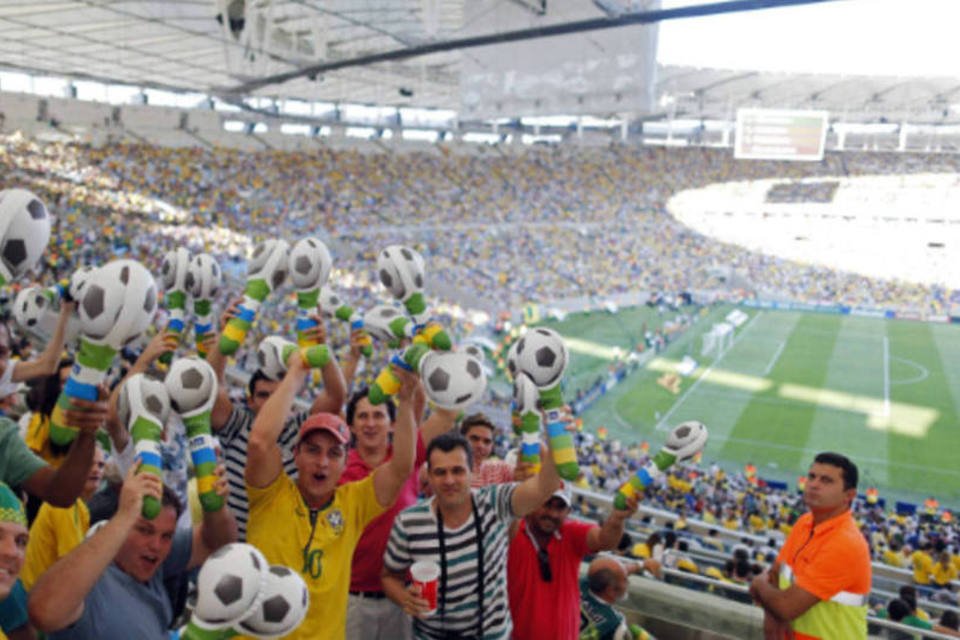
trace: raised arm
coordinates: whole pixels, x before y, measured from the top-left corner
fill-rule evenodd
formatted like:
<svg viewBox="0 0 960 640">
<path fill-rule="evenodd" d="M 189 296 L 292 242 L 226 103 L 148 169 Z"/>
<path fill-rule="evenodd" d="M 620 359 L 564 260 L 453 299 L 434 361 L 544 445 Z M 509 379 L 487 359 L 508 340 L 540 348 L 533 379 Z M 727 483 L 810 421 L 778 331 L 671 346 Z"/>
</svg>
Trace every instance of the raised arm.
<svg viewBox="0 0 960 640">
<path fill-rule="evenodd" d="M 541 447 L 544 453 L 541 457 L 542 463 L 540 472 L 517 485 L 512 497 L 512 509 L 515 517 L 522 517 L 543 505 L 552 493 L 561 486 L 561 480 L 557 472 L 549 446 L 545 444 Z"/>
<path fill-rule="evenodd" d="M 65 508 L 71 506 L 79 496 L 89 475 L 96 445 L 95 432 L 105 423 L 109 408 L 105 399 L 92 402 L 79 399 L 71 399 L 72 404 L 77 408 L 65 412 L 65 418 L 68 423 L 77 427 L 79 432 L 62 464 L 57 469 L 47 466 L 38 470 L 22 484 L 27 492 L 57 507 Z M 101 397 L 106 397 L 106 390 L 101 388 Z"/>
<path fill-rule="evenodd" d="M 220 351 L 218 346 L 220 333 L 227 322 L 237 314 L 236 309 L 243 298 L 232 301 L 228 308 L 224 310 L 220 320 L 220 331 L 210 333 L 203 342 L 206 346 L 207 360 L 217 374 L 218 386 L 218 395 L 211 413 L 211 427 L 214 432 L 218 431 L 225 426 L 233 410 L 233 404 L 230 399 L 225 374 L 227 359 Z"/>
<path fill-rule="evenodd" d="M 294 351 L 289 360 L 287 372 L 275 391 L 267 400 L 255 418 L 248 441 L 245 481 L 251 486 L 261 488 L 269 486 L 283 471 L 281 452 L 277 440 L 283 428 L 287 416 L 297 395 L 310 371 L 302 361 L 298 351 Z"/>
<path fill-rule="evenodd" d="M 64 301 L 61 306 L 56 326 L 53 335 L 40 355 L 33 360 L 17 362 L 12 374 L 11 382 L 22 382 L 45 376 L 52 375 L 57 372 L 59 363 L 64 347 L 67 324 L 76 306 L 76 302 L 68 302 Z"/>
<path fill-rule="evenodd" d="M 393 438 L 393 456 L 374 471 L 373 482 L 378 503 L 384 507 L 392 506 L 402 487 L 413 471 L 416 445 L 416 425 L 414 413 L 414 397 L 419 381 L 416 375 L 394 366 L 394 372 L 402 382 L 397 397 L 397 412 Z"/>
<path fill-rule="evenodd" d="M 346 400 L 347 392 L 347 386 L 342 372 L 335 356 L 330 350 L 331 357 L 326 365 L 322 367 L 321 371 L 323 383 L 323 389 L 314 400 L 310 409 L 310 414 L 324 412 L 339 415 Z M 327 344 L 327 338 L 324 319 L 319 312 L 309 317 L 316 323 L 314 327 L 304 332 L 306 337 L 317 344 Z"/>
<path fill-rule="evenodd" d="M 613 509 L 610 514 L 601 526 L 591 528 L 588 532 L 586 542 L 591 554 L 599 551 L 616 549 L 623 535 L 626 522 L 636 511 L 639 500 L 639 495 L 635 494 L 627 498 L 627 508 L 622 510 Z"/>
<path fill-rule="evenodd" d="M 424 447 L 427 447 L 434 438 L 453 429 L 456 423 L 456 419 L 460 412 L 456 410 L 443 409 L 439 407 L 433 407 L 430 416 L 420 425 L 420 432 Z"/>
<path fill-rule="evenodd" d="M 28 608 L 31 621 L 41 632 L 50 633 L 70 626 L 82 616 L 84 609 L 84 600 L 121 548 L 140 515 L 143 497 L 148 495 L 160 499 L 163 487 L 159 478 L 151 474 L 136 474 L 137 465 L 133 465 L 126 475 L 120 496 L 117 512 L 102 529 L 59 560 L 45 573 L 41 575 L 30 593 Z"/>
</svg>

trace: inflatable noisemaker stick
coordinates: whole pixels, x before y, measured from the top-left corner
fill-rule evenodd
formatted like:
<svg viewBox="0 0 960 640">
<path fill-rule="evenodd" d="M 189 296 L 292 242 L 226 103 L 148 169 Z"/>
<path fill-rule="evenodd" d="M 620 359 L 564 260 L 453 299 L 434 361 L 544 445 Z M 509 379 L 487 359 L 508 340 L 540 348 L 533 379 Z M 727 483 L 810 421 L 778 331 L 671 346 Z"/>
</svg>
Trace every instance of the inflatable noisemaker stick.
<svg viewBox="0 0 960 640">
<path fill-rule="evenodd" d="M 448 335 L 438 323 L 430 322 L 421 326 L 415 325 L 413 321 L 401 313 L 395 308 L 389 305 L 377 305 L 368 311 L 363 318 L 364 326 L 379 340 L 385 342 L 390 348 L 398 348 L 404 339 L 408 339 L 415 343 L 424 344 L 432 349 L 447 351 L 451 349 L 452 343 Z"/>
<path fill-rule="evenodd" d="M 518 373 L 514 383 L 514 399 L 515 409 L 519 417 L 519 430 L 521 438 L 519 459 L 524 462 L 534 464 L 536 469 L 541 463 L 540 454 L 541 420 L 537 404 L 539 397 L 537 389 L 530 377 L 523 373 Z"/>
<path fill-rule="evenodd" d="M 261 372 L 270 380 L 278 381 L 283 378 L 288 368 L 289 359 L 294 352 L 298 353 L 306 366 L 312 369 L 321 369 L 332 359 L 327 345 L 319 344 L 308 347 L 299 347 L 293 343 L 279 336 L 268 336 L 261 341 L 257 350 L 258 365 Z"/>
<path fill-rule="evenodd" d="M 682 462 L 694 457 L 703 450 L 708 438 L 707 428 L 699 421 L 688 421 L 678 425 L 672 429 L 664 446 L 643 466 L 638 469 L 617 491 L 614 497 L 614 508 L 619 509 L 624 509 L 628 498 L 641 493 L 658 477 L 677 461 Z"/>
<path fill-rule="evenodd" d="M 413 334 L 420 337 L 414 339 L 425 343 L 434 349 L 448 351 L 452 348 L 452 341 L 440 325 L 430 321 L 430 314 L 423 295 L 424 279 L 424 262 L 421 255 L 409 247 L 393 245 L 388 247 L 378 255 L 377 268 L 381 282 L 395 298 L 401 301 L 414 322 Z"/>
<path fill-rule="evenodd" d="M 193 299 L 194 323 L 194 332 L 198 355 L 202 358 L 206 358 L 205 340 L 214 330 L 213 325 L 215 320 L 212 313 L 212 302 L 217 294 L 222 283 L 222 272 L 216 260 L 208 254 L 199 254 L 192 259 L 188 268 L 185 283 L 188 292 Z"/>
<path fill-rule="evenodd" d="M 186 280 L 191 258 L 187 249 L 181 247 L 167 253 L 164 258 L 161 269 L 161 283 L 165 290 L 164 305 L 169 315 L 166 332 L 176 336 L 178 345 L 186 324 L 186 311 L 187 291 Z M 159 357 L 160 362 L 169 365 L 173 357 L 173 352 L 166 352 Z"/>
<path fill-rule="evenodd" d="M 156 285 L 150 272 L 138 262 L 131 260 L 118 260 L 107 264 L 89 275 L 79 294 L 80 342 L 73 368 L 51 414 L 50 435 L 52 443 L 63 446 L 68 445 L 77 437 L 78 429 L 66 423 L 64 412 L 73 408 L 72 397 L 95 402 L 98 398 L 98 386 L 103 382 L 119 350 L 140 336 L 150 324 L 156 310 Z"/>
<path fill-rule="evenodd" d="M 135 374 L 125 381 L 119 395 L 117 412 L 121 423 L 129 430 L 133 441 L 135 456 L 139 458 L 141 463 L 139 473 L 150 473 L 162 481 L 162 460 L 160 446 L 163 436 L 163 432 L 170 409 L 169 395 L 163 382 L 151 379 L 142 374 Z M 157 498 L 145 495 L 142 506 L 142 516 L 147 519 L 153 519 L 160 513 L 161 503 Z"/>
<path fill-rule="evenodd" d="M 300 347 L 310 347 L 319 343 L 315 340 L 307 337 L 306 332 L 316 327 L 317 323 L 311 316 L 316 312 L 322 287 L 327 282 L 332 266 L 332 261 L 329 251 L 323 242 L 316 238 L 308 237 L 298 241 L 290 251 L 288 267 L 292 283 L 297 290 L 298 313 L 296 322 L 297 340 Z"/>
<path fill-rule="evenodd" d="M 348 306 L 337 294 L 329 290 L 321 290 L 320 297 L 320 305 L 324 316 L 330 318 L 335 318 L 341 321 L 348 323 L 351 331 L 363 330 L 364 338 L 364 344 L 361 348 L 361 353 L 366 357 L 372 356 L 372 343 L 369 336 L 364 330 L 365 326 L 364 319 L 357 314 L 352 307 Z"/>
<path fill-rule="evenodd" d="M 199 357 L 179 358 L 172 363 L 165 379 L 165 384 L 172 408 L 180 415 L 184 423 L 192 462 L 194 466 L 200 503 L 205 512 L 217 511 L 223 507 L 223 498 L 216 493 L 216 478 L 215 471 L 217 464 L 214 440 L 211 429 L 211 412 L 217 396 L 218 386 L 216 375 L 211 365 Z"/>
<path fill-rule="evenodd" d="M 51 218 L 44 203 L 31 192 L 24 189 L 8 189 L 0 191 L 0 269 L 0 286 L 10 283 L 20 278 L 37 265 L 49 241 L 51 230 Z"/>
<path fill-rule="evenodd" d="M 306 615 L 310 600 L 305 581 L 298 573 L 283 565 L 268 565 L 262 554 L 256 548 L 240 543 L 233 543 L 222 548 L 209 557 L 197 578 L 197 601 L 190 623 L 180 631 L 180 640 L 221 640 L 241 635 L 254 638 L 274 638 L 285 637 L 300 626 Z"/>
<path fill-rule="evenodd" d="M 547 433 L 554 462 L 561 477 L 565 480 L 575 480 L 579 474 L 579 468 L 571 434 L 566 429 L 566 422 L 567 413 L 561 390 L 561 381 L 568 362 L 568 354 L 562 338 L 558 333 L 549 329 L 536 328 L 529 331 L 517 342 L 516 355 L 517 370 L 529 376 L 539 391 L 540 406 L 544 412 Z"/>
<path fill-rule="evenodd" d="M 238 315 L 227 322 L 219 341 L 220 352 L 225 355 L 234 355 L 244 340 L 262 303 L 271 291 L 282 285 L 287 275 L 289 245 L 284 240 L 276 239 L 266 241 L 257 245 L 250 260 L 247 281 L 243 299 L 239 306 Z"/>
<path fill-rule="evenodd" d="M 380 405 L 398 392 L 401 386 L 401 382 L 389 365 L 380 371 L 370 389 L 368 396 L 371 405 Z M 421 361 L 426 354 L 430 353 L 430 348 L 423 344 L 414 344 L 392 357 L 389 363 L 413 372 L 419 371 Z"/>
</svg>

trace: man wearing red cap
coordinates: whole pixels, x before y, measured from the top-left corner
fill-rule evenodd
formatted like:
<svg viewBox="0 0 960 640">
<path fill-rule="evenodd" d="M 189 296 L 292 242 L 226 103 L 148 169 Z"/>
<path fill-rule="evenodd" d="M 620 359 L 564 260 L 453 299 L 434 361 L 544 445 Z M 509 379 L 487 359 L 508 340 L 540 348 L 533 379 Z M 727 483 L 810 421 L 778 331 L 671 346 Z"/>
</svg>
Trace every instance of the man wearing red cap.
<svg viewBox="0 0 960 640">
<path fill-rule="evenodd" d="M 247 540 L 262 551 L 271 564 L 285 565 L 299 571 L 308 586 L 310 601 L 307 617 L 299 628 L 286 638 L 344 638 L 351 560 L 356 545 L 367 524 L 392 505 L 413 469 L 415 449 L 414 395 L 418 382 L 414 375 L 394 369 L 403 384 L 396 397 L 398 404 L 393 443 L 393 455 L 362 480 L 338 485 L 346 464 L 350 432 L 341 417 L 328 413 L 316 413 L 302 424 L 294 451 L 297 476 L 295 480 L 284 472 L 281 450 L 276 438 L 284 426 L 285 417 L 310 371 L 295 352 L 291 357 L 285 377 L 257 415 L 249 438 L 245 476 L 250 507 Z"/>
</svg>

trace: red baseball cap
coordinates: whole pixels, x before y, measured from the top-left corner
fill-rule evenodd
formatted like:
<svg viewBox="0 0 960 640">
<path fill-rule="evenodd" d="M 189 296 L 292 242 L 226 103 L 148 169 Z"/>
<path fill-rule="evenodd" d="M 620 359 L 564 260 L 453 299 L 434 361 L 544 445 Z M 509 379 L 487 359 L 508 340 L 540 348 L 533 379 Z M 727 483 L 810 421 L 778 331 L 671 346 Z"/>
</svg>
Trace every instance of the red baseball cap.
<svg viewBox="0 0 960 640">
<path fill-rule="evenodd" d="M 341 444 L 347 444 L 350 439 L 350 434 L 348 428 L 342 419 L 338 416 L 331 413 L 322 412 L 310 416 L 304 421 L 299 430 L 298 443 L 301 442 L 312 433 L 321 430 L 331 434 Z"/>
</svg>

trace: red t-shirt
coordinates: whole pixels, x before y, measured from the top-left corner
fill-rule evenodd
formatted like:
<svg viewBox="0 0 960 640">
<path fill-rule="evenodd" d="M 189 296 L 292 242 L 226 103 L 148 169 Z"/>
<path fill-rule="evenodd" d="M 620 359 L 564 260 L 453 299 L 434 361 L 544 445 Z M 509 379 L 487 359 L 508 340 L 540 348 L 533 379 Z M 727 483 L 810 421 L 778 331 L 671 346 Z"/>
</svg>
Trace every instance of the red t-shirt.
<svg viewBox="0 0 960 640">
<path fill-rule="evenodd" d="M 527 522 L 521 521 L 516 534 L 510 543 L 508 557 L 508 589 L 514 640 L 549 638 L 553 640 L 575 640 L 579 637 L 580 611 L 579 570 L 583 557 L 588 554 L 587 533 L 597 525 L 567 519 L 560 532 L 560 536 L 552 538 L 546 548 L 552 572 L 552 582 L 544 582 L 541 576 L 536 550 L 525 530 Z"/>
<path fill-rule="evenodd" d="M 413 471 L 401 489 L 393 506 L 370 522 L 359 540 L 352 559 L 350 591 L 375 592 L 382 592 L 381 575 L 384 554 L 394 519 L 397 513 L 416 502 L 418 498 L 418 470 L 425 460 L 425 447 L 421 436 L 418 432 L 416 446 L 416 457 Z M 365 478 L 375 470 L 365 463 L 355 448 L 348 452 L 346 466 L 338 484 L 343 484 Z M 392 457 L 392 445 L 388 450 L 385 461 Z"/>
</svg>

